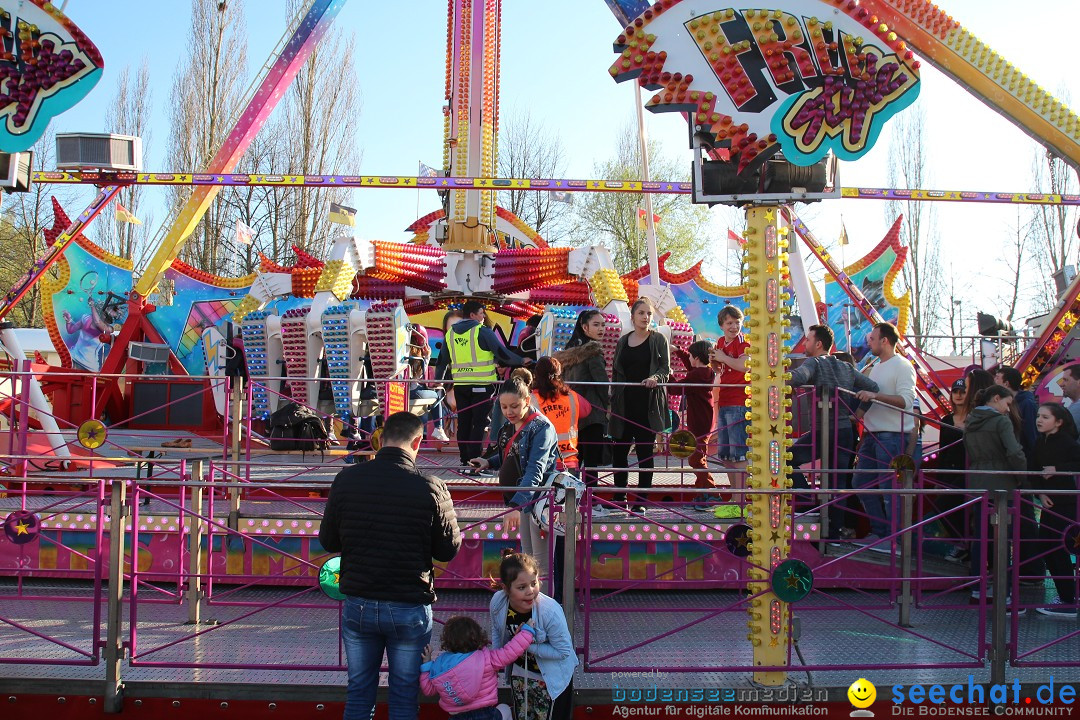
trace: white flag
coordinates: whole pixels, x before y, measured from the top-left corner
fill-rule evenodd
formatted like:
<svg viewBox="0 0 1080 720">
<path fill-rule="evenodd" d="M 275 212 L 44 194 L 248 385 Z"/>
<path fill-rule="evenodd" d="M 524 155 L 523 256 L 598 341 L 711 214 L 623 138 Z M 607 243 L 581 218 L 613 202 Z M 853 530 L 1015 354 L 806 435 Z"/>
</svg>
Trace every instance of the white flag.
<svg viewBox="0 0 1080 720">
<path fill-rule="evenodd" d="M 238 244 L 252 245 L 255 235 L 256 235 L 255 230 L 238 219 L 236 223 L 236 240 Z"/>
</svg>

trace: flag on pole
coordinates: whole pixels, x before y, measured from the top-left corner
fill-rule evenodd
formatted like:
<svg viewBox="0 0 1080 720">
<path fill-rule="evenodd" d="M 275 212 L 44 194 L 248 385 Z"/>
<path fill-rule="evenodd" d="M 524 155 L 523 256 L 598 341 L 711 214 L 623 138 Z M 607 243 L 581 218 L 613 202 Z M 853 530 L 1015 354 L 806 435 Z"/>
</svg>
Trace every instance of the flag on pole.
<svg viewBox="0 0 1080 720">
<path fill-rule="evenodd" d="M 639 208 L 637 212 L 637 222 L 639 229 L 643 230 L 647 227 L 646 219 L 647 215 L 645 209 Z M 661 222 L 661 216 L 654 213 L 653 216 L 653 223 L 657 224 Z"/>
<path fill-rule="evenodd" d="M 117 220 L 132 224 L 141 225 L 142 223 L 136 216 L 125 208 L 118 202 L 116 205 L 115 215 Z"/>
<path fill-rule="evenodd" d="M 421 161 L 419 164 L 419 171 L 418 175 L 421 177 L 437 177 L 443 174 L 436 169 L 427 165 Z"/>
<path fill-rule="evenodd" d="M 849 245 L 849 237 L 843 220 L 841 220 L 841 229 L 839 237 L 839 245 L 844 246 Z"/>
<path fill-rule="evenodd" d="M 551 193 L 552 202 L 560 202 L 573 205 L 574 200 L 573 193 L 566 191 L 555 191 Z"/>
<path fill-rule="evenodd" d="M 330 203 L 329 221 L 333 223 L 354 227 L 356 224 L 356 209 L 334 203 Z"/>
<path fill-rule="evenodd" d="M 237 218 L 236 227 L 236 240 L 238 244 L 252 245 L 256 234 L 254 229 Z"/>
<path fill-rule="evenodd" d="M 728 247 L 729 250 L 741 250 L 746 243 L 746 239 L 729 228 L 727 235 Z"/>
</svg>

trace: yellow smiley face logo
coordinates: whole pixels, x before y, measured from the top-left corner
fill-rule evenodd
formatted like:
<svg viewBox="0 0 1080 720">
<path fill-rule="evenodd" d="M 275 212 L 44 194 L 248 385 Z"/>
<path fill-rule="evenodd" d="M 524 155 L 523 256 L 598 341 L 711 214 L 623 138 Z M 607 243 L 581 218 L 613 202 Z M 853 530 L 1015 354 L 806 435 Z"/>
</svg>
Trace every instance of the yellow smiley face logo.
<svg viewBox="0 0 1080 720">
<path fill-rule="evenodd" d="M 848 688 L 848 697 L 851 704 L 856 708 L 865 709 L 872 705 L 876 699 L 876 689 L 874 685 L 864 678 L 859 678 Z"/>
</svg>

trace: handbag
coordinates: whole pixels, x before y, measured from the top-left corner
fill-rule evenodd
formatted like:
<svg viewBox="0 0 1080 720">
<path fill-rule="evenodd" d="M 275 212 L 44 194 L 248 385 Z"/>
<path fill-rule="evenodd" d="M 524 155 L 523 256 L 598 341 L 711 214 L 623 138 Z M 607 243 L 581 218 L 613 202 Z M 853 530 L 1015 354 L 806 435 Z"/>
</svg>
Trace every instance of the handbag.
<svg viewBox="0 0 1080 720">
<path fill-rule="evenodd" d="M 521 428 L 514 432 L 507 442 L 504 451 L 503 461 L 498 472 L 499 486 L 504 487 L 517 487 L 520 483 L 523 474 L 520 465 L 520 459 L 514 444 L 520 432 L 538 413 L 533 412 L 523 420 Z"/>
<path fill-rule="evenodd" d="M 576 492 L 576 501 L 580 502 L 586 486 L 578 476 L 569 470 L 561 470 L 555 469 L 548 473 L 540 486 L 546 490 L 537 494 L 530 511 L 537 524 L 543 531 L 559 536 L 565 536 L 565 509 L 566 493 L 569 488 L 574 488 Z M 561 450 L 555 445 L 561 461 L 563 458 Z M 565 467 L 565 462 L 560 463 Z"/>
</svg>

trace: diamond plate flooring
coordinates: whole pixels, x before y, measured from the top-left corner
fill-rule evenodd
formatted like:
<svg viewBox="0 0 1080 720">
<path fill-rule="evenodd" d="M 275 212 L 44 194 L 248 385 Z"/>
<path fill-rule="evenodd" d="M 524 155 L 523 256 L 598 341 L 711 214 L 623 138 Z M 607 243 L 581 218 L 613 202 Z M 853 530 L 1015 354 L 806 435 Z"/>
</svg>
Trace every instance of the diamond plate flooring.
<svg viewBox="0 0 1080 720">
<path fill-rule="evenodd" d="M 345 681 L 338 638 L 339 606 L 314 590 L 248 588 L 217 596 L 232 603 L 203 604 L 201 626 L 187 625 L 188 608 L 150 586 L 140 587 L 135 628 L 135 657 L 126 659 L 122 675 L 128 681 L 199 683 L 258 682 L 342 686 Z M 649 686 L 649 681 L 617 674 L 644 668 L 668 674 L 656 676 L 668 687 L 749 687 L 748 669 L 717 670 L 752 666 L 744 598 L 736 591 L 592 593 L 588 617 L 580 605 L 575 612 L 575 643 L 587 652 L 590 668 L 579 667 L 574 685 L 579 689 Z M 898 608 L 882 593 L 838 590 L 813 593 L 793 608 L 801 626 L 799 646 L 808 665 L 829 667 L 811 670 L 815 687 L 846 687 L 856 674 L 882 684 L 925 682 L 973 674 L 977 681 L 990 679 L 986 663 L 969 657 L 977 654 L 978 610 L 967 606 L 967 593 L 945 593 L 912 610 L 912 628 L 897 628 Z M 0 585 L 0 617 L 7 623 L 0 633 L 0 678 L 103 679 L 104 666 L 30 665 L 29 660 L 63 663 L 86 662 L 78 653 L 18 628 L 29 628 L 88 653 L 94 652 L 93 602 L 90 587 L 76 582 L 34 581 L 23 583 L 21 598 L 14 583 L 7 581 Z M 1016 667 L 1008 672 L 1022 681 L 1043 681 L 1051 671 L 1058 681 L 1080 682 L 1080 622 L 1055 620 L 1031 612 L 1017 619 L 1018 643 L 1021 653 L 1071 634 L 1075 635 L 1026 659 L 1036 663 L 1067 663 L 1071 667 Z M 454 614 L 469 614 L 487 626 L 487 592 L 442 591 L 434 608 L 437 622 Z M 124 603 L 124 640 L 131 640 L 131 605 Z M 1026 591 L 1025 603 L 1038 603 L 1049 591 Z M 947 663 L 970 663 L 978 667 L 946 669 L 931 667 Z M 789 672 L 792 679 L 804 684 L 807 675 L 796 667 Z M 219 666 L 240 664 L 263 665 L 243 670 Z M 884 669 L 861 670 L 868 665 L 891 666 Z M 150 668 L 151 663 L 180 666 Z M 437 646 L 439 622 L 432 638 Z"/>
</svg>

